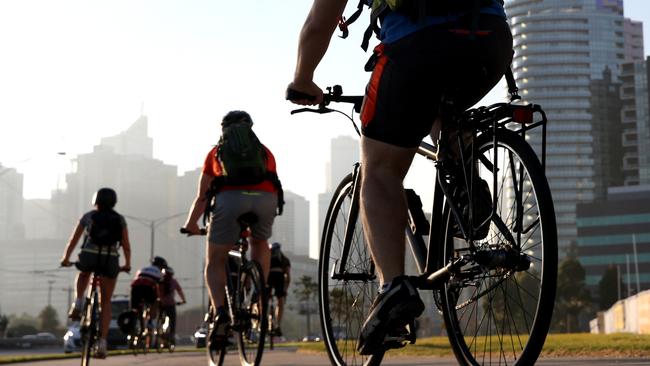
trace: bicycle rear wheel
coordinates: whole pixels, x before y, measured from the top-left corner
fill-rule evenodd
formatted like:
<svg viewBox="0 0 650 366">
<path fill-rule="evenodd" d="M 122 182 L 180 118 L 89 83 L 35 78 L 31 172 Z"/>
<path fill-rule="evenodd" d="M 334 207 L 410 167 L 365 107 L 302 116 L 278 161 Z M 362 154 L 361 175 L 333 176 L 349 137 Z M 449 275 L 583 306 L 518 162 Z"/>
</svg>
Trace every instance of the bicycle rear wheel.
<svg viewBox="0 0 650 366">
<path fill-rule="evenodd" d="M 378 282 L 371 257 L 366 244 L 359 216 L 358 196 L 354 197 L 353 175 L 351 174 L 342 180 L 334 194 L 329 207 L 321 243 L 319 262 L 319 311 L 323 336 L 328 354 L 332 364 L 339 366 L 366 365 L 379 365 L 385 352 L 369 356 L 360 355 L 356 348 L 360 330 L 367 316 L 373 300 L 377 293 Z M 348 233 L 349 243 L 345 245 L 346 229 Z"/>
<path fill-rule="evenodd" d="M 80 322 L 80 332 L 82 345 L 81 366 L 88 366 L 98 334 L 98 325 L 97 306 L 98 302 L 97 294 L 93 292 L 93 297 L 86 299 L 82 318 Z"/>
<path fill-rule="evenodd" d="M 479 170 L 481 177 L 487 181 L 491 192 L 497 191 L 496 213 L 490 222 L 489 231 L 485 239 L 474 241 L 474 251 L 464 239 L 455 238 L 454 217 L 448 209 L 447 231 L 445 243 L 445 264 L 462 255 L 470 258 L 439 293 L 448 336 L 459 363 L 463 365 L 533 365 L 542 349 L 550 324 L 554 302 L 557 277 L 557 235 L 554 209 L 550 191 L 541 165 L 534 152 L 521 136 L 511 131 L 498 130 L 496 147 L 491 133 L 477 137 L 476 144 L 480 159 Z M 493 181 L 496 174 L 496 187 Z"/>
<path fill-rule="evenodd" d="M 260 265 L 254 261 L 249 261 L 242 267 L 236 301 L 236 309 L 235 332 L 237 340 L 241 364 L 247 366 L 255 366 L 260 365 L 264 348 L 265 339 L 268 328 L 268 322 L 265 297 L 265 286 Z"/>
</svg>

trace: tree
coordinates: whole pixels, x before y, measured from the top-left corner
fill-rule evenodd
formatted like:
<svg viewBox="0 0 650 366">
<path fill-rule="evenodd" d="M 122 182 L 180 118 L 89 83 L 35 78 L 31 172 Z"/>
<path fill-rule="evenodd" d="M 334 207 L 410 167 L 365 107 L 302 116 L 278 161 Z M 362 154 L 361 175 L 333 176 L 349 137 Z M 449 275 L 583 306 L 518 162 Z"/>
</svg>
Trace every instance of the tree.
<svg viewBox="0 0 650 366">
<path fill-rule="evenodd" d="M 19 324 L 15 325 L 12 325 L 8 327 L 7 332 L 7 337 L 12 338 L 17 338 L 21 337 L 25 335 L 34 334 L 38 332 L 38 330 L 34 326 L 27 324 Z"/>
<path fill-rule="evenodd" d="M 57 312 L 51 305 L 47 305 L 46 307 L 42 309 L 38 316 L 38 322 L 40 330 L 46 332 L 52 332 L 52 333 L 56 332 L 60 325 Z"/>
<path fill-rule="evenodd" d="M 585 280 L 586 276 L 584 268 L 574 255 L 569 254 L 560 264 L 558 270 L 558 275 L 556 301 L 556 310 L 554 314 L 554 329 L 570 333 L 578 330 L 578 321 L 580 313 L 587 311 L 591 304 L 591 295 L 586 287 Z"/>
<path fill-rule="evenodd" d="M 622 279 L 620 276 L 618 268 L 614 265 L 610 264 L 603 274 L 602 278 L 599 282 L 598 305 L 599 310 L 605 310 L 611 307 L 615 302 L 619 300 L 619 290 L 624 289 Z"/>
<path fill-rule="evenodd" d="M 307 331 L 308 335 L 311 335 L 311 314 L 314 313 L 314 308 L 312 305 L 312 299 L 317 292 L 317 283 L 313 282 L 312 277 L 305 275 L 300 278 L 298 282 L 294 288 L 294 293 L 301 304 L 299 309 L 299 313 L 306 316 L 307 326 Z"/>
<path fill-rule="evenodd" d="M 4 338 L 5 334 L 5 332 L 7 329 L 8 324 L 9 320 L 6 315 L 1 315 L 0 318 L 0 338 Z"/>
</svg>

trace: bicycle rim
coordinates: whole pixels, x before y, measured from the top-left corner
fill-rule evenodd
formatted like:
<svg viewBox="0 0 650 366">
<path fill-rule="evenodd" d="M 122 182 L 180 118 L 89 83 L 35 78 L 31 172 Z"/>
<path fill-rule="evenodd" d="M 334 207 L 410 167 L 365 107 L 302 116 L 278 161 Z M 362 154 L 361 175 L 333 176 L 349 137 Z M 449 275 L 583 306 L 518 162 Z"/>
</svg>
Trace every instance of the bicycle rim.
<svg viewBox="0 0 650 366">
<path fill-rule="evenodd" d="M 268 310 L 268 327 L 269 331 L 268 335 L 269 341 L 269 347 L 272 351 L 274 348 L 274 336 L 275 336 L 274 332 L 277 327 L 276 323 L 277 323 L 275 315 L 275 303 L 272 297 L 271 297 L 269 301 Z"/>
<path fill-rule="evenodd" d="M 329 207 L 322 238 L 319 261 L 319 312 L 323 336 L 328 354 L 332 363 L 339 366 L 368 365 L 377 365 L 381 362 L 384 352 L 370 356 L 360 355 L 356 349 L 359 333 L 377 291 L 378 282 L 364 236 L 358 212 L 358 201 L 353 200 L 353 179 L 350 173 L 340 184 L 335 192 Z M 345 260 L 346 264 L 343 272 L 350 276 L 336 279 L 333 275 L 334 268 L 338 266 L 345 254 L 344 247 L 344 238 L 350 215 L 354 228 L 352 238 Z M 352 208 L 352 215 L 349 214 Z"/>
<path fill-rule="evenodd" d="M 247 265 L 242 268 L 236 302 L 236 335 L 241 364 L 247 366 L 256 366 L 260 364 L 264 348 L 265 339 L 268 328 L 268 321 L 266 308 L 264 284 L 260 265 L 254 261 L 249 261 Z"/>
<path fill-rule="evenodd" d="M 491 220 L 487 238 L 473 242 L 479 252 L 492 253 L 496 250 L 504 251 L 510 246 L 530 263 L 529 268 L 513 268 L 510 264 L 480 265 L 475 262 L 470 262 L 462 267 L 460 273 L 448 283 L 440 294 L 444 319 L 451 344 L 459 363 L 466 365 L 530 365 L 535 363 L 542 349 L 550 324 L 554 302 L 557 272 L 557 236 L 554 210 L 550 192 L 542 167 L 534 152 L 522 137 L 510 131 L 499 131 L 496 150 L 490 133 L 479 137 L 476 142 L 479 154 L 498 167 L 488 169 L 485 163 L 479 165 L 480 176 L 487 181 L 491 192 L 497 191 L 496 219 Z M 453 216 L 449 212 L 445 245 L 446 262 L 457 256 L 469 253 L 467 241 L 453 238 Z M 497 179 L 494 185 L 494 173 Z"/>
<path fill-rule="evenodd" d="M 92 300 L 87 299 L 84 307 L 83 316 L 80 322 L 81 326 L 80 333 L 81 333 L 82 349 L 81 366 L 87 366 L 89 363 L 97 334 L 96 325 L 96 302 Z"/>
<path fill-rule="evenodd" d="M 209 337 L 206 341 L 206 351 L 210 366 L 219 366 L 223 365 L 223 364 L 227 350 L 225 344 L 218 347 L 210 342 Z"/>
</svg>

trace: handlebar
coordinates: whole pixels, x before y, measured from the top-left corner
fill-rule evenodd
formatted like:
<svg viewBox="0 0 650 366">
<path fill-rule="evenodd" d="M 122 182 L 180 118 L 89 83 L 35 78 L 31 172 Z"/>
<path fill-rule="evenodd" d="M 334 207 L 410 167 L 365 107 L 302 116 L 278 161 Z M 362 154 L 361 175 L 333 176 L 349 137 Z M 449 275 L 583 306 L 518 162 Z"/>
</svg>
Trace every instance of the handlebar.
<svg viewBox="0 0 650 366">
<path fill-rule="evenodd" d="M 341 85 L 335 85 L 332 87 L 327 87 L 326 91 L 323 95 L 323 101 L 319 104 L 317 108 L 302 108 L 291 111 L 291 114 L 295 114 L 305 112 L 310 112 L 323 114 L 331 112 L 335 110 L 326 107 L 332 102 L 339 103 L 348 103 L 353 104 L 355 113 L 360 113 L 364 96 L 355 96 L 343 95 L 343 91 Z M 292 89 L 287 89 L 286 94 L 286 99 L 291 101 L 300 100 L 305 100 L 314 101 L 317 97 Z"/>
<path fill-rule="evenodd" d="M 187 236 L 198 235 L 199 235 L 203 236 L 207 234 L 207 230 L 204 228 L 202 228 L 200 229 L 198 234 L 194 234 L 189 231 L 184 227 L 181 227 L 180 229 L 180 233 L 183 234 L 187 234 Z"/>
</svg>

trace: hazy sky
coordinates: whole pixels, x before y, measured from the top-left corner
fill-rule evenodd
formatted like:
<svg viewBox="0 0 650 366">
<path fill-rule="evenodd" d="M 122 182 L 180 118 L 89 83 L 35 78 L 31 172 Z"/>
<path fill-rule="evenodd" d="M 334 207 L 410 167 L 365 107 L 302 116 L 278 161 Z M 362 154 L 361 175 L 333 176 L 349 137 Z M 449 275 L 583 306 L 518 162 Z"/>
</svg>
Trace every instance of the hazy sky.
<svg viewBox="0 0 650 366">
<path fill-rule="evenodd" d="M 311 199 L 325 188 L 324 173 L 330 139 L 342 134 L 353 135 L 354 131 L 342 117 L 312 115 L 290 116 L 291 105 L 284 101 L 284 89 L 291 79 L 294 66 L 298 33 L 311 4 L 310 0 L 255 0 L 251 1 L 199 0 L 168 1 L 156 0 L 65 1 L 0 0 L 0 164 L 18 168 L 25 176 L 24 194 L 28 198 L 47 197 L 70 166 L 69 159 L 92 150 L 101 137 L 117 134 L 137 119 L 142 107 L 150 122 L 150 135 L 154 140 L 154 157 L 179 167 L 179 173 L 198 167 L 219 134 L 218 121 L 230 109 L 245 109 L 253 116 L 257 133 L 276 155 L 280 175 L 286 188 Z M 315 80 L 325 86 L 339 82 L 347 93 L 360 94 L 369 76 L 361 70 L 368 56 L 358 47 L 367 22 L 366 13 L 353 28 L 347 41 L 335 38 Z M 646 23 L 645 52 L 650 51 L 650 0 L 625 0 L 626 16 Z M 489 96 L 490 101 L 497 101 L 504 93 L 500 89 Z M 350 1 L 346 14 L 350 14 L 358 2 Z"/>
</svg>

